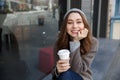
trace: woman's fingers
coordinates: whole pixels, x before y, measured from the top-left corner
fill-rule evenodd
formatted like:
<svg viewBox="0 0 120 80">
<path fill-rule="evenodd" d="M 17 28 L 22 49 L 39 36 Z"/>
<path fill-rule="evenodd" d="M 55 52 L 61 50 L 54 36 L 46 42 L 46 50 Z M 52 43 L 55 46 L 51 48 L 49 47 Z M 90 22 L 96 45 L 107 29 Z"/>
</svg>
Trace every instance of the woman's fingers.
<svg viewBox="0 0 120 80">
<path fill-rule="evenodd" d="M 57 63 L 57 67 L 56 65 L 58 72 L 59 73 L 66 71 L 70 68 L 69 60 L 59 60 Z"/>
<path fill-rule="evenodd" d="M 67 71 L 70 67 L 71 66 L 63 66 L 65 67 L 60 67 L 58 70 L 59 73 Z"/>
<path fill-rule="evenodd" d="M 71 66 L 59 66 L 58 68 L 57 66 L 58 73 L 64 72 L 68 70 L 70 67 Z"/>
<path fill-rule="evenodd" d="M 80 40 L 86 37 L 87 37 L 88 33 L 88 30 L 86 28 L 82 30 L 78 33 L 78 36 Z"/>
<path fill-rule="evenodd" d="M 88 31 L 86 28 L 85 29 L 81 31 L 81 34 L 83 38 L 87 37 Z"/>
<path fill-rule="evenodd" d="M 84 29 L 78 32 L 78 36 L 77 36 L 72 40 L 77 41 L 78 41 L 86 37 L 87 37 L 88 33 L 88 32 L 87 28 L 84 28 Z"/>
</svg>

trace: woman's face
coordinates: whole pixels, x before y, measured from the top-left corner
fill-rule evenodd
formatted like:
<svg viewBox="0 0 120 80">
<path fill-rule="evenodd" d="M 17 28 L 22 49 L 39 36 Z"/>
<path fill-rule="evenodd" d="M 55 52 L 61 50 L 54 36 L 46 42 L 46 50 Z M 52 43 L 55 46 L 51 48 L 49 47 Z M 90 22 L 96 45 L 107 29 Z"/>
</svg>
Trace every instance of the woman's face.
<svg viewBox="0 0 120 80">
<path fill-rule="evenodd" d="M 74 38 L 79 34 L 77 33 L 84 29 L 84 24 L 82 18 L 79 13 L 72 12 L 74 13 L 70 13 L 68 17 L 67 25 L 66 29 L 67 27 L 67 33 L 72 37 Z"/>
</svg>

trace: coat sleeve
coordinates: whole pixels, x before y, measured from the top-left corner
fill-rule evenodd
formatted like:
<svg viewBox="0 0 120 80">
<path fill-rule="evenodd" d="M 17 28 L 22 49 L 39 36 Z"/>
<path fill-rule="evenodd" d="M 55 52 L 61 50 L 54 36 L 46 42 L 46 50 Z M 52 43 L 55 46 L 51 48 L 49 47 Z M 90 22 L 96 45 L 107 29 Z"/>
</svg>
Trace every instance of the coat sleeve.
<svg viewBox="0 0 120 80">
<path fill-rule="evenodd" d="M 92 47 L 89 53 L 85 55 L 81 55 L 80 52 L 79 47 L 75 52 L 71 53 L 70 61 L 71 65 L 71 69 L 82 76 L 84 80 L 92 80 L 92 72 L 90 68 L 93 60 L 94 60 L 95 54 L 97 52 L 98 48 L 98 43 L 97 39 L 94 38 L 92 43 Z"/>
</svg>

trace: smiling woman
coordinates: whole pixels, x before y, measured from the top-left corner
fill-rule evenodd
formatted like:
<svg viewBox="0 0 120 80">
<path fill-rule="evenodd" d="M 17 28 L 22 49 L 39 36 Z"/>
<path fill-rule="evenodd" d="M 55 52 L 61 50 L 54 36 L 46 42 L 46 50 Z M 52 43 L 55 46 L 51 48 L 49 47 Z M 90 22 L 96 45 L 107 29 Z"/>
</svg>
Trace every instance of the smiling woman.
<svg viewBox="0 0 120 80">
<path fill-rule="evenodd" d="M 58 37 L 57 41 L 56 41 L 54 57 L 55 59 L 55 68 L 52 72 L 53 76 L 53 80 L 93 80 L 92 76 L 91 65 L 92 62 L 95 56 L 95 54 L 98 48 L 98 43 L 97 39 L 95 39 L 92 35 L 90 27 L 87 21 L 87 19 L 85 15 L 80 9 L 75 8 L 71 9 L 65 14 L 64 18 L 63 23 L 60 30 L 61 30 Z M 60 49 L 68 49 L 70 52 L 70 58 L 68 59 L 63 60 L 59 59 L 58 55 L 57 54 Z"/>
<path fill-rule="evenodd" d="M 67 33 L 72 37 L 74 41 L 77 41 L 78 38 L 78 40 L 82 39 L 82 36 L 83 38 L 87 36 L 88 32 L 88 31 L 84 26 L 83 20 L 82 19 L 80 15 L 78 14 L 80 13 L 71 13 L 69 16 L 67 24 Z M 84 34 L 83 35 L 83 33 L 84 33 Z M 77 36 L 78 36 L 78 37 L 77 38 Z"/>
</svg>

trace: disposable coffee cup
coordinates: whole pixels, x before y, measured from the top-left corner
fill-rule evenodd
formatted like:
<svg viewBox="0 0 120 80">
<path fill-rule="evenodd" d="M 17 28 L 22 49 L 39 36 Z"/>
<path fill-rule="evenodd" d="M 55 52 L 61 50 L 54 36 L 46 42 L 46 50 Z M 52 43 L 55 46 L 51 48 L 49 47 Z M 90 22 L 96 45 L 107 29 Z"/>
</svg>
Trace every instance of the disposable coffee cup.
<svg viewBox="0 0 120 80">
<path fill-rule="evenodd" d="M 69 59 L 70 51 L 66 49 L 63 49 L 58 51 L 58 55 L 60 59 Z"/>
</svg>

